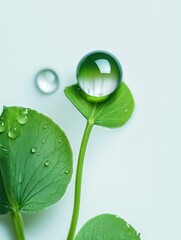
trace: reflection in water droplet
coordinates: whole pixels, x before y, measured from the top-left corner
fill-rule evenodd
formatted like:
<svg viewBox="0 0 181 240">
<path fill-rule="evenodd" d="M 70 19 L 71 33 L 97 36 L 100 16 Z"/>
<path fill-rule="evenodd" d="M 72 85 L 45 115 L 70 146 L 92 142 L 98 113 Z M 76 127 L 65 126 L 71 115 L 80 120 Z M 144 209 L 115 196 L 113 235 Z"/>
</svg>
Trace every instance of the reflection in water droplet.
<svg viewBox="0 0 181 240">
<path fill-rule="evenodd" d="M 17 129 L 15 128 L 11 128 L 8 132 L 8 134 L 9 138 L 13 139 L 13 140 L 17 138 L 18 134 L 17 136 Z"/>
<path fill-rule="evenodd" d="M 49 69 L 44 69 L 39 72 L 38 73 L 35 78 L 36 82 L 37 85 L 40 91 L 47 94 L 50 93 L 52 93 L 58 89 L 59 83 L 59 79 L 57 75 L 53 70 Z"/>
<path fill-rule="evenodd" d="M 17 119 L 18 122 L 22 125 L 26 124 L 28 121 L 28 117 L 27 116 L 22 114 L 23 115 L 19 115 Z"/>
<path fill-rule="evenodd" d="M 113 55 L 106 52 L 100 51 L 96 51 L 90 53 L 83 57 L 78 65 L 77 70 L 77 81 L 79 86 L 82 90 L 84 93 L 84 95 L 88 100 L 97 102 L 105 100 L 110 94 L 116 90 L 120 83 L 122 79 L 122 69 L 120 64 L 116 58 Z"/>
<path fill-rule="evenodd" d="M 44 164 L 45 167 L 48 167 L 50 165 L 50 161 L 48 159 Z"/>
<path fill-rule="evenodd" d="M 65 174 L 67 174 L 71 171 L 70 170 L 69 168 L 65 170 Z"/>
<path fill-rule="evenodd" d="M 36 147 L 32 147 L 31 150 L 32 153 L 34 153 L 38 150 L 37 149 Z"/>
<path fill-rule="evenodd" d="M 4 132 L 6 130 L 5 123 L 2 121 L 0 121 L 0 133 Z"/>
</svg>

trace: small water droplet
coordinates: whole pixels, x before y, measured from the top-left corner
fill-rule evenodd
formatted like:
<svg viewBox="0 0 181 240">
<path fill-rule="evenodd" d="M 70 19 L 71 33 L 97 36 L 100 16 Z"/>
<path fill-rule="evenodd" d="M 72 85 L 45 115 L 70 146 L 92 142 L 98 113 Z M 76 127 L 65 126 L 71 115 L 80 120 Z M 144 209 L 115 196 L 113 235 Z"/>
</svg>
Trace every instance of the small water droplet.
<svg viewBox="0 0 181 240">
<path fill-rule="evenodd" d="M 6 130 L 5 123 L 2 121 L 0 121 L 0 133 L 4 132 Z"/>
<path fill-rule="evenodd" d="M 79 86 L 83 92 L 83 96 L 85 96 L 89 101 L 98 102 L 103 101 L 108 98 L 109 95 L 116 90 L 122 80 L 122 69 L 120 64 L 116 58 L 111 54 L 103 51 L 96 51 L 88 54 L 82 58 L 78 65 L 76 74 L 77 76 L 77 81 Z"/>
<path fill-rule="evenodd" d="M 128 111 L 128 109 L 125 109 L 124 112 L 127 113 Z"/>
<path fill-rule="evenodd" d="M 45 123 L 43 127 L 45 130 L 47 127 L 47 125 Z"/>
<path fill-rule="evenodd" d="M 62 138 L 59 138 L 58 141 L 60 144 L 62 142 Z"/>
<path fill-rule="evenodd" d="M 8 134 L 9 138 L 13 139 L 13 140 L 17 138 L 18 134 L 17 136 L 17 129 L 15 128 L 11 128 L 8 132 Z"/>
<path fill-rule="evenodd" d="M 54 154 L 57 152 L 54 150 L 53 153 Z"/>
<path fill-rule="evenodd" d="M 43 143 L 45 143 L 45 140 L 40 141 Z"/>
<path fill-rule="evenodd" d="M 38 151 L 37 155 L 39 156 L 40 154 Z"/>
<path fill-rule="evenodd" d="M 45 167 L 48 167 L 50 165 L 50 161 L 48 159 L 44 164 Z"/>
<path fill-rule="evenodd" d="M 5 147 L 1 147 L 1 149 L 4 153 L 8 153 L 8 149 Z"/>
<path fill-rule="evenodd" d="M 19 184 L 21 184 L 23 182 L 24 178 L 24 171 L 22 170 L 19 174 Z"/>
<path fill-rule="evenodd" d="M 27 116 L 22 114 L 23 115 L 20 115 L 17 117 L 17 121 L 22 125 L 26 124 L 28 121 L 28 117 Z"/>
<path fill-rule="evenodd" d="M 60 149 L 61 145 L 59 143 L 57 146 L 57 149 Z"/>
<path fill-rule="evenodd" d="M 35 78 L 36 84 L 40 91 L 47 94 L 55 92 L 58 88 L 59 84 L 59 79 L 57 75 L 53 70 L 49 69 L 44 69 L 39 72 L 38 73 Z"/>
<path fill-rule="evenodd" d="M 130 226 L 127 222 L 127 227 L 130 228 Z"/>
<path fill-rule="evenodd" d="M 24 108 L 22 114 L 27 115 L 28 113 L 28 108 Z"/>
<path fill-rule="evenodd" d="M 65 172 L 65 174 L 68 174 L 70 171 L 70 169 L 66 169 Z"/>
<path fill-rule="evenodd" d="M 37 148 L 33 146 L 31 149 L 31 152 L 34 153 L 37 151 Z"/>
</svg>

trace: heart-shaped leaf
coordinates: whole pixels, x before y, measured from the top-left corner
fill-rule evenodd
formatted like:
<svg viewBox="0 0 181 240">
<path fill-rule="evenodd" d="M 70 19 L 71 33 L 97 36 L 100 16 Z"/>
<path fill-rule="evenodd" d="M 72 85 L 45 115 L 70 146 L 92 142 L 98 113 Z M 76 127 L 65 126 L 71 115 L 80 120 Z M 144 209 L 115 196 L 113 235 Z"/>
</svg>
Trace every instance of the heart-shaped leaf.
<svg viewBox="0 0 181 240">
<path fill-rule="evenodd" d="M 95 217 L 88 221 L 81 229 L 78 233 L 75 238 L 75 240 L 140 240 L 140 234 L 137 233 L 134 228 L 122 219 L 114 215 L 108 214 L 104 214 Z"/>
<path fill-rule="evenodd" d="M 91 121 L 94 124 L 99 125 L 104 127 L 113 128 L 119 127 L 123 125 L 128 121 L 131 116 L 133 112 L 134 106 L 134 100 L 132 95 L 129 89 L 124 82 L 118 88 L 107 100 L 103 102 L 97 103 L 90 102 L 84 98 L 82 92 L 81 94 L 81 90 L 78 85 L 73 85 L 69 87 L 65 88 L 65 93 L 66 95 L 69 99 L 75 106 L 84 116 L 87 120 Z"/>
<path fill-rule="evenodd" d="M 0 200 L 0 213 L 5 213 L 9 211 L 13 208 L 19 209 L 22 212 L 30 213 L 38 211 L 50 206 L 59 200 L 64 194 L 72 176 L 72 151 L 68 140 L 64 132 L 49 118 L 33 110 L 16 107 L 5 107 L 0 118 Z"/>
</svg>

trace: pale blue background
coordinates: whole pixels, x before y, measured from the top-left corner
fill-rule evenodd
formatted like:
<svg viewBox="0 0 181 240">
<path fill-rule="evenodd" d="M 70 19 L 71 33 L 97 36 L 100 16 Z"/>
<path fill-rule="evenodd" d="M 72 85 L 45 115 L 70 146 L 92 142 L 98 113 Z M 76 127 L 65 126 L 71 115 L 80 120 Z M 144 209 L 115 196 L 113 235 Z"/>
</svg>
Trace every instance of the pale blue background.
<svg viewBox="0 0 181 240">
<path fill-rule="evenodd" d="M 34 108 L 51 117 L 65 130 L 71 142 L 75 163 L 82 134 L 85 124 L 85 120 L 66 98 L 62 92 L 65 86 L 75 83 L 75 71 L 78 62 L 83 55 L 92 50 L 103 49 L 112 52 L 122 63 L 124 74 L 124 79 L 134 94 L 136 105 L 134 116 L 126 126 L 120 129 L 113 130 L 94 127 L 88 148 L 85 166 L 82 201 L 78 229 L 82 226 L 85 221 L 98 214 L 105 212 L 115 213 L 125 219 L 142 233 L 142 240 L 181 240 L 180 230 L 181 214 L 181 153 L 180 149 L 181 135 L 181 93 L 181 0 L 175 0 L 114 0 L 110 1 L 100 0 L 87 1 L 83 0 L 70 1 L 52 0 L 5 0 L 0 0 L 0 108 L 4 105 L 20 105 Z M 65 240 L 71 215 L 74 182 L 72 181 L 63 199 L 55 206 L 38 214 L 25 216 L 25 229 L 27 240 Z M 34 77 L 37 71 L 44 67 L 52 67 L 60 77 L 60 86 L 57 92 L 48 96 L 41 95 L 34 86 Z M 0 240 L 13 240 L 14 236 L 9 216 L 0 216 Z"/>
</svg>

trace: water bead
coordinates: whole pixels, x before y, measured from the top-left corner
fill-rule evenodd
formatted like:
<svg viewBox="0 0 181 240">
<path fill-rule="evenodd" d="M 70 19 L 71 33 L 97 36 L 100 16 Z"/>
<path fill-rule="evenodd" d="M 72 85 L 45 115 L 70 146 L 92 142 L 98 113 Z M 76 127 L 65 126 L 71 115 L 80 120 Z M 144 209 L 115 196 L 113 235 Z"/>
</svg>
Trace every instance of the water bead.
<svg viewBox="0 0 181 240">
<path fill-rule="evenodd" d="M 48 167 L 50 163 L 50 161 L 48 159 L 44 164 L 45 167 Z"/>
<path fill-rule="evenodd" d="M 8 132 L 8 134 L 9 138 L 13 139 L 13 140 L 17 138 L 18 134 L 17 133 L 17 129 L 15 128 L 11 128 Z"/>
<path fill-rule="evenodd" d="M 117 88 L 121 82 L 122 78 L 122 69 L 120 64 L 116 58 L 111 54 L 107 52 L 100 51 L 96 51 L 88 54 L 82 58 L 78 65 L 76 74 L 77 76 L 77 81 L 80 88 L 83 92 L 83 95 L 89 100 L 95 102 L 99 102 L 104 100 L 108 98 Z"/>
<path fill-rule="evenodd" d="M 70 170 L 69 168 L 65 170 L 65 174 L 67 174 L 71 171 Z"/>
<path fill-rule="evenodd" d="M 37 149 L 36 147 L 32 147 L 31 150 L 32 153 L 34 153 L 38 150 Z"/>
<path fill-rule="evenodd" d="M 39 71 L 36 76 L 35 78 L 36 84 L 40 91 L 46 94 L 52 93 L 56 91 L 58 89 L 59 83 L 59 79 L 57 75 L 53 70 L 49 69 L 44 69 L 40 71 Z"/>
<path fill-rule="evenodd" d="M 17 118 L 17 121 L 22 125 L 26 124 L 28 121 L 28 117 L 26 115 L 22 114 L 23 115 L 19 115 Z"/>
<path fill-rule="evenodd" d="M 0 133 L 4 132 L 6 130 L 5 123 L 2 121 L 0 121 Z"/>
</svg>

